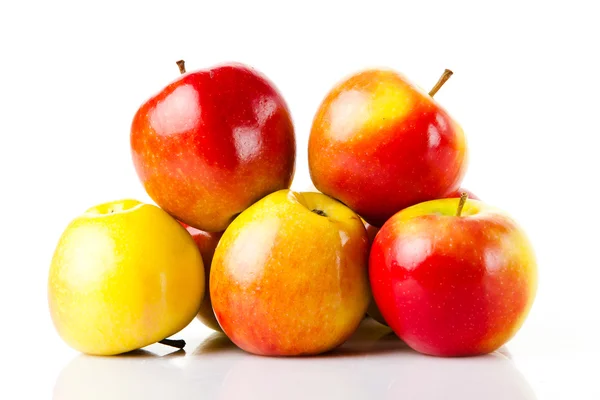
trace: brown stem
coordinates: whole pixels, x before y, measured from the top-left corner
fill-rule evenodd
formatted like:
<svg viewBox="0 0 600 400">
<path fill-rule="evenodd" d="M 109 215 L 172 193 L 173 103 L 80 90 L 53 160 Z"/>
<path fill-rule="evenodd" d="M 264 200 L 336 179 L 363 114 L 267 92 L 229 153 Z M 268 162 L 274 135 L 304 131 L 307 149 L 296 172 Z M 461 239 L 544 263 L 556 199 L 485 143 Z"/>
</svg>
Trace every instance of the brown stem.
<svg viewBox="0 0 600 400">
<path fill-rule="evenodd" d="M 184 60 L 180 60 L 176 62 L 176 63 L 179 68 L 179 70 L 181 74 L 185 74 L 186 73 L 185 62 Z"/>
<path fill-rule="evenodd" d="M 456 216 L 460 217 L 464 206 L 468 198 L 468 194 L 466 192 L 462 192 L 460 197 L 458 206 Z"/>
<path fill-rule="evenodd" d="M 162 339 L 164 340 L 159 341 L 159 343 L 165 345 L 173 347 L 180 349 L 182 349 L 184 348 L 186 344 L 184 340 Z"/>
<path fill-rule="evenodd" d="M 438 81 L 434 86 L 429 93 L 429 95 L 433 97 L 444 84 L 453 74 L 452 70 L 447 69 L 446 68 L 444 72 L 441 76 Z"/>
</svg>

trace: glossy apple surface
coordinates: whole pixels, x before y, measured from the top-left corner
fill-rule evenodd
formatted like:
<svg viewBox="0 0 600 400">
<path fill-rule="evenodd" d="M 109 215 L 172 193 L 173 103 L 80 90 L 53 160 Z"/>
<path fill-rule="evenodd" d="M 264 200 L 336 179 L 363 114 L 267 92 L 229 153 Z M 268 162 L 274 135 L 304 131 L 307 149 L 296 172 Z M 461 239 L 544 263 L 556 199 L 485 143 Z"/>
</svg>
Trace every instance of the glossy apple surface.
<svg viewBox="0 0 600 400">
<path fill-rule="evenodd" d="M 69 345 L 80 352 L 96 355 L 112 355 L 126 352 L 158 342 L 176 333 L 189 324 L 197 313 L 205 288 L 205 282 L 202 258 L 194 242 L 178 222 L 160 208 L 133 200 L 122 200 L 93 207 L 72 221 L 62 235 L 53 257 L 48 280 L 48 298 L 51 317 L 60 336 Z"/>
<path fill-rule="evenodd" d="M 286 103 L 271 82 L 252 68 L 239 64 L 229 64 L 195 72 L 185 73 L 143 104 L 136 113 L 131 126 L 131 146 L 134 164 L 138 175 L 150 197 L 162 208 L 179 220 L 204 231 L 216 232 L 223 231 L 235 216 L 259 199 L 272 192 L 289 187 L 294 173 L 295 157 L 295 141 L 293 125 Z"/>
<path fill-rule="evenodd" d="M 467 150 L 463 130 L 433 98 L 409 82 L 400 74 L 387 70 L 368 70 L 354 75 L 335 86 L 326 97 L 315 115 L 309 140 L 309 164 L 311 177 L 318 190 L 343 202 L 371 224 L 380 226 L 395 213 L 409 206 L 428 200 L 442 198 L 458 189 L 467 166 Z"/>
<path fill-rule="evenodd" d="M 376 303 L 372 297 L 367 311 L 367 314 L 378 322 L 382 324 L 387 325 L 381 313 L 378 308 Z M 449 194 L 444 198 L 460 198 L 463 193 L 467 193 L 468 198 L 478 200 L 480 199 L 468 190 L 463 188 L 459 188 L 459 189 Z M 369 245 L 371 246 L 379 229 L 365 221 L 363 221 L 366 229 L 369 241 Z"/>
<path fill-rule="evenodd" d="M 223 232 L 207 232 L 199 230 L 184 223 L 180 222 L 191 235 L 199 250 L 203 260 L 205 275 L 205 281 L 207 285 L 202 303 L 201 303 L 197 318 L 199 320 L 205 325 L 210 328 L 217 331 L 222 331 L 217 321 L 212 308 L 212 303 L 210 297 L 209 285 L 210 269 L 215 250 Z"/>
<path fill-rule="evenodd" d="M 467 356 L 492 352 L 508 341 L 520 328 L 533 302 L 537 286 L 537 269 L 533 250 L 523 230 L 508 215 L 477 200 L 467 200 L 460 216 L 456 216 L 458 199 L 442 199 L 419 204 L 399 212 L 384 225 L 376 236 L 370 255 L 370 279 L 373 295 L 381 313 L 395 333 L 411 347 L 422 353 L 439 356 Z"/>
<path fill-rule="evenodd" d="M 360 218 L 346 206 L 320 193 L 298 193 L 287 190 L 282 190 L 265 197 L 238 216 L 222 235 L 213 259 L 210 280 L 210 292 L 216 317 L 227 336 L 239 347 L 249 352 L 262 355 L 283 356 L 318 354 L 332 349 L 343 343 L 355 330 L 365 314 L 369 300 L 368 274 L 367 270 L 368 246 L 365 229 Z"/>
</svg>

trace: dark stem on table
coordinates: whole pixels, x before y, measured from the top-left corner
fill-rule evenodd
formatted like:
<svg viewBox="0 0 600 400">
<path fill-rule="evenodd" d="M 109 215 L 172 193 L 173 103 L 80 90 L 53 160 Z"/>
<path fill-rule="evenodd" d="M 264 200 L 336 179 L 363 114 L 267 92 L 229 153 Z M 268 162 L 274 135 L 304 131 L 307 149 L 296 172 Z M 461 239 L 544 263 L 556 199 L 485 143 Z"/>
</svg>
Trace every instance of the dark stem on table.
<svg viewBox="0 0 600 400">
<path fill-rule="evenodd" d="M 184 60 L 180 60 L 176 62 L 176 63 L 179 68 L 180 73 L 182 74 L 186 73 L 185 62 Z"/>
<path fill-rule="evenodd" d="M 164 340 L 159 341 L 159 343 L 165 345 L 173 347 L 180 349 L 182 349 L 184 348 L 186 344 L 184 340 L 162 339 Z"/>
<path fill-rule="evenodd" d="M 444 73 L 441 76 L 438 81 L 428 94 L 433 97 L 449 78 L 452 76 L 453 72 L 449 69 L 445 69 Z"/>
</svg>

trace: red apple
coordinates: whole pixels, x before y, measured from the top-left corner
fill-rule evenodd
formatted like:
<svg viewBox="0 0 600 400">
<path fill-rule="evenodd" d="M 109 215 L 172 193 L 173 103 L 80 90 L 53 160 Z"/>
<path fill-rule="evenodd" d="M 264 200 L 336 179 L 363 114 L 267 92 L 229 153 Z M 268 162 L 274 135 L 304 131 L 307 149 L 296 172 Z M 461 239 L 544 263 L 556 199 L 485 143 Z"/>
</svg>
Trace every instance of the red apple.
<svg viewBox="0 0 600 400">
<path fill-rule="evenodd" d="M 211 265 L 215 250 L 222 235 L 222 232 L 207 232 L 199 230 L 184 223 L 180 222 L 190 234 L 194 240 L 201 254 L 204 266 L 206 288 L 203 300 L 200 307 L 197 317 L 203 324 L 212 329 L 218 331 L 222 331 L 214 314 L 211 301 L 209 287 Z"/>
<path fill-rule="evenodd" d="M 377 235 L 370 254 L 370 282 L 374 298 L 385 320 L 398 336 L 414 349 L 425 354 L 441 356 L 464 356 L 488 353 L 497 349 L 510 339 L 520 328 L 534 300 L 537 284 L 537 269 L 533 250 L 524 232 L 508 215 L 477 200 L 466 200 L 461 211 L 461 200 L 442 199 L 423 203 L 402 210 L 385 223 Z"/>
<path fill-rule="evenodd" d="M 294 173 L 295 157 L 295 141 L 293 125 L 286 103 L 271 82 L 252 68 L 239 64 L 228 64 L 184 74 L 144 103 L 135 114 L 131 129 L 131 148 L 136 171 L 150 197 L 161 207 L 179 220 L 204 231 L 222 232 L 235 216 L 259 199 L 272 192 L 289 187 Z"/>
<path fill-rule="evenodd" d="M 368 70 L 352 76 L 334 87 L 322 103 L 314 119 L 309 140 L 309 164 L 311 177 L 318 190 L 345 203 L 371 224 L 380 226 L 395 213 L 409 206 L 425 201 L 444 197 L 458 189 L 467 165 L 467 152 L 465 139 L 462 129 L 432 97 L 451 72 L 447 71 L 430 95 L 413 85 L 396 72 L 385 70 Z"/>
<path fill-rule="evenodd" d="M 367 313 L 369 316 L 377 321 L 382 324 L 387 325 L 381 313 L 378 308 L 376 303 L 372 297 L 367 311 Z M 463 188 L 459 188 L 458 190 L 449 194 L 444 198 L 460 198 L 463 193 L 467 193 L 468 198 L 471 199 L 479 200 L 479 198 L 469 191 Z M 369 240 L 369 246 L 371 246 L 379 229 L 365 221 L 364 222 L 365 226 Z"/>
</svg>

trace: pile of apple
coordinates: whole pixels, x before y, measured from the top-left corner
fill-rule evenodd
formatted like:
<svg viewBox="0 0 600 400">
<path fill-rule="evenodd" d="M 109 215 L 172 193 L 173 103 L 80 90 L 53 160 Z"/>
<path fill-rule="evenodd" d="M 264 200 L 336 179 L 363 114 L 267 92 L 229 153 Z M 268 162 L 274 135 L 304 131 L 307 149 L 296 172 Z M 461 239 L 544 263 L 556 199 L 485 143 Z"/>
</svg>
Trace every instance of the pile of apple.
<svg viewBox="0 0 600 400">
<path fill-rule="evenodd" d="M 408 346 L 422 353 L 441 356 L 465 356 L 492 352 L 510 339 L 521 326 L 534 300 L 537 283 L 535 255 L 525 234 L 509 215 L 480 201 L 459 187 L 467 166 L 467 147 L 462 129 L 432 97 L 452 73 L 447 70 L 428 94 L 394 71 L 372 69 L 354 75 L 333 87 L 318 109 L 310 133 L 308 155 L 311 178 L 319 193 L 289 191 L 294 173 L 296 148 L 293 124 L 286 103 L 272 83 L 252 68 L 237 63 L 186 73 L 184 62 L 178 62 L 182 75 L 142 105 L 133 118 L 130 141 L 134 165 L 144 188 L 159 207 L 129 199 L 98 205 L 73 220 L 62 235 L 52 261 L 49 279 L 49 306 L 57 332 L 70 346 L 86 354 L 115 355 L 157 342 L 182 347 L 183 341 L 168 339 L 197 317 L 209 327 L 222 331 L 240 348 L 259 355 L 286 356 L 320 354 L 341 345 L 357 328 L 366 313 L 389 326 Z"/>
</svg>

